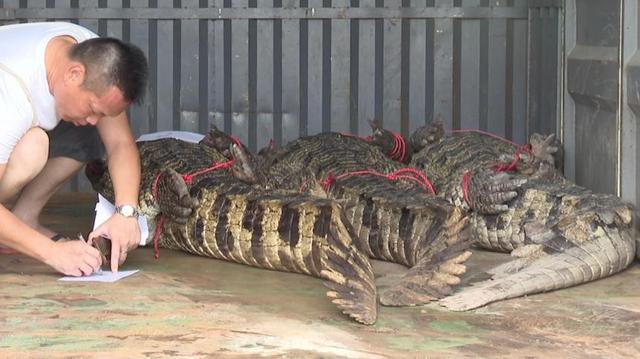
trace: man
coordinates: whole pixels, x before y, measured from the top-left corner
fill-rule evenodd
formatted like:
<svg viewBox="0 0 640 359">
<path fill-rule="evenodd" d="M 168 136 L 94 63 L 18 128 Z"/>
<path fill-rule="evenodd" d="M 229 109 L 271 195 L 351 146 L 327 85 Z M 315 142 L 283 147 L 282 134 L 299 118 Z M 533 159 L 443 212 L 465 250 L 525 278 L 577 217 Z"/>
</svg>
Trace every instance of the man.
<svg viewBox="0 0 640 359">
<path fill-rule="evenodd" d="M 140 161 L 125 111 L 131 103 L 140 101 L 146 87 L 147 65 L 144 55 L 138 48 L 115 39 L 103 38 L 80 26 L 68 23 L 46 22 L 0 26 L 0 204 L 0 244 L 40 260 L 62 273 L 75 276 L 88 275 L 98 270 L 101 264 L 100 253 L 87 243 L 80 241 L 54 241 L 55 234 L 38 223 L 39 214 L 50 197 L 89 160 L 100 155 L 98 138 L 91 133 L 96 130 L 76 126 L 94 125 L 106 150 L 110 173 L 114 181 L 118 212 L 89 235 L 89 241 L 98 236 L 110 238 L 112 242 L 111 268 L 114 272 L 124 260 L 128 252 L 137 246 L 140 231 L 136 220 L 140 170 Z M 12 213 L 3 206 L 14 199 Z M 51 142 L 51 158 L 47 158 Z M 62 119 L 70 124 L 63 123 L 56 128 Z M 49 136 L 44 132 L 55 129 Z"/>
</svg>

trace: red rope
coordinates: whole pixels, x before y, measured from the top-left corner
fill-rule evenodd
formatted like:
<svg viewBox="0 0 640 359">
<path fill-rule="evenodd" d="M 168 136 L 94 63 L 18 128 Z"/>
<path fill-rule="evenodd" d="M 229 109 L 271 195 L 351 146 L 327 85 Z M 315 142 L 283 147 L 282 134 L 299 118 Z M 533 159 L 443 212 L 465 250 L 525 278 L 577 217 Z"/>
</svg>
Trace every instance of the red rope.
<svg viewBox="0 0 640 359">
<path fill-rule="evenodd" d="M 393 136 L 394 140 L 394 145 L 390 152 L 386 154 L 392 159 L 397 161 L 404 162 L 406 158 L 407 153 L 406 148 L 406 143 L 404 139 L 399 133 L 391 132 Z M 368 136 L 364 137 L 351 134 L 343 132 L 340 132 L 341 135 L 348 137 L 356 137 L 368 142 L 373 140 L 374 136 Z"/>
<path fill-rule="evenodd" d="M 463 198 L 469 207 L 472 207 L 470 198 L 469 193 L 469 188 L 468 190 L 471 173 L 470 171 L 465 171 L 462 180 L 462 184 Z"/>
<path fill-rule="evenodd" d="M 185 181 L 186 185 L 190 185 L 195 177 L 200 175 L 220 169 L 226 169 L 231 168 L 233 164 L 233 160 L 229 160 L 229 161 L 218 163 L 214 163 L 211 167 L 185 175 L 182 176 Z"/>
<path fill-rule="evenodd" d="M 503 163 L 497 163 L 491 167 L 497 172 L 508 172 L 515 171 L 517 167 L 517 164 L 521 157 L 520 157 L 522 153 L 528 154 L 532 154 L 532 149 L 530 144 L 520 145 L 512 141 L 505 138 L 489 132 L 481 130 L 475 129 L 462 129 L 458 130 L 451 130 L 450 133 L 460 133 L 473 132 L 488 136 L 502 141 L 518 148 L 514 154 L 514 158 L 509 164 Z"/>
<path fill-rule="evenodd" d="M 368 142 L 373 140 L 373 136 L 362 136 L 354 135 L 349 133 L 343 132 L 339 132 L 340 135 L 347 137 L 356 137 L 364 141 L 366 141 Z"/>
<path fill-rule="evenodd" d="M 404 139 L 400 134 L 392 132 L 394 139 L 394 146 L 389 155 L 393 159 L 404 163 L 407 154 L 406 147 L 406 143 Z"/>
<path fill-rule="evenodd" d="M 154 255 L 155 259 L 159 259 L 159 248 L 158 241 L 165 219 L 165 215 L 163 214 L 162 213 L 154 231 L 153 239 Z"/>
<path fill-rule="evenodd" d="M 233 140 L 233 141 L 236 145 L 241 146 L 242 146 L 242 144 L 240 140 L 237 136 L 231 135 L 228 136 Z"/>
<path fill-rule="evenodd" d="M 525 153 L 531 154 L 531 150 L 530 145 L 524 145 L 519 147 L 517 151 L 514 154 L 514 158 L 510 164 L 501 163 L 495 164 L 492 168 L 497 172 L 510 172 L 516 170 L 518 161 L 520 160 L 520 154 Z"/>
<path fill-rule="evenodd" d="M 206 173 L 221 169 L 226 169 L 231 168 L 233 164 L 233 160 L 218 163 L 214 161 L 213 165 L 204 169 L 190 173 L 185 175 L 181 175 L 186 184 L 190 185 L 195 177 Z M 160 258 L 159 257 L 159 253 L 158 242 L 161 231 L 164 224 L 165 218 L 164 214 L 161 214 L 157 225 L 154 232 L 153 237 L 154 254 L 156 259 Z M 153 197 L 157 199 L 158 185 L 161 173 L 159 173 L 154 180 L 152 187 L 152 193 Z"/>
<path fill-rule="evenodd" d="M 436 192 L 433 186 L 427 177 L 421 172 L 414 168 L 403 168 L 389 174 L 385 174 L 370 170 L 362 170 L 345 173 L 335 177 L 330 172 L 327 176 L 321 183 L 321 184 L 325 191 L 328 191 L 331 186 L 338 180 L 350 177 L 362 175 L 371 175 L 384 178 L 393 181 L 400 180 L 408 180 L 416 182 L 422 187 L 435 195 Z M 308 182 L 307 180 L 300 186 L 300 192 L 303 192 Z"/>
</svg>

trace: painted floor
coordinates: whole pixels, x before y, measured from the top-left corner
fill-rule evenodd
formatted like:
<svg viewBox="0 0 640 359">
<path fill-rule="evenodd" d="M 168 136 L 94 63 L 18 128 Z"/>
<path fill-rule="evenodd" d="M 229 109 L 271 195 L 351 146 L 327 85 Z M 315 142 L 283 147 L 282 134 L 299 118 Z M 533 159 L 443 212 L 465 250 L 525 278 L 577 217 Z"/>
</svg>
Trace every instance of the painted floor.
<svg viewBox="0 0 640 359">
<path fill-rule="evenodd" d="M 474 311 L 461 313 L 449 312 L 434 304 L 409 308 L 380 308 L 378 322 L 372 326 L 358 325 L 339 313 L 325 296 L 325 289 L 318 279 L 300 275 L 268 271 L 161 249 L 160 260 L 154 260 L 152 249 L 142 248 L 130 254 L 124 269 L 141 269 L 140 273 L 115 283 L 62 283 L 48 267 L 20 255 L 0 255 L 0 358 L 47 357 L 154 358 L 171 357 L 202 358 L 464 358 L 640 358 L 640 264 L 636 262 L 625 272 L 607 279 L 573 288 L 496 303 Z M 89 231 L 93 213 L 93 195 L 57 195 L 46 210 L 44 222 L 54 229 L 68 235 Z M 508 257 L 479 251 L 472 258 L 466 282 Z M 377 261 L 374 265 L 381 288 L 401 274 L 404 268 Z"/>
</svg>

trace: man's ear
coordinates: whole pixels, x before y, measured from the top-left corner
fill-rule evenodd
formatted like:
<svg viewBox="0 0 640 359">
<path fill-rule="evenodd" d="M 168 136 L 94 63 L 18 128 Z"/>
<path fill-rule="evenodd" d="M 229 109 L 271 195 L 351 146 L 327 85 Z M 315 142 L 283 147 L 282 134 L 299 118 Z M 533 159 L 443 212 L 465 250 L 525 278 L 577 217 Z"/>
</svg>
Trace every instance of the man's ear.
<svg viewBox="0 0 640 359">
<path fill-rule="evenodd" d="M 68 85 L 72 84 L 80 86 L 84 81 L 86 73 L 86 68 L 82 63 L 73 61 L 69 66 L 65 72 L 64 78 L 65 80 L 65 84 Z"/>
</svg>

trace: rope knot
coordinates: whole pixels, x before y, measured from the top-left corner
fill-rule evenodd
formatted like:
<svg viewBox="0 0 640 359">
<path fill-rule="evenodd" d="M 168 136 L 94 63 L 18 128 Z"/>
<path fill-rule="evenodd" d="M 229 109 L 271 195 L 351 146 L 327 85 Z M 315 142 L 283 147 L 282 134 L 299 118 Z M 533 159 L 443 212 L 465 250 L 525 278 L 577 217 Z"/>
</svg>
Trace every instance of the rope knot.
<svg viewBox="0 0 640 359">
<path fill-rule="evenodd" d="M 330 173 L 326 176 L 328 177 L 323 181 L 321 183 L 322 186 L 325 191 L 329 191 L 330 187 L 336 182 L 336 178 Z"/>
<path fill-rule="evenodd" d="M 234 135 L 229 135 L 229 136 L 236 145 L 241 146 L 242 146 L 242 144 L 239 138 L 240 137 L 238 137 Z"/>
<path fill-rule="evenodd" d="M 334 183 L 339 180 L 355 176 L 366 175 L 371 175 L 384 178 L 391 181 L 395 181 L 400 179 L 417 182 L 420 186 L 435 195 L 436 192 L 433 186 L 427 177 L 415 168 L 402 168 L 400 169 L 388 174 L 381 173 L 368 169 L 344 173 L 338 176 L 335 176 L 330 172 L 325 179 L 321 183 L 324 190 L 327 192 Z M 306 181 L 301 184 L 299 192 L 300 190 L 301 194 L 309 181 Z"/>
<path fill-rule="evenodd" d="M 451 130 L 450 133 L 465 133 L 472 132 L 491 137 L 512 145 L 517 148 L 513 160 L 509 163 L 499 163 L 492 166 L 493 170 L 497 172 L 511 172 L 517 170 L 517 164 L 520 160 L 523 153 L 531 155 L 533 153 L 531 144 L 520 145 L 517 143 L 492 133 L 486 131 L 475 129 L 459 129 L 457 130 Z"/>
<path fill-rule="evenodd" d="M 407 154 L 406 147 L 406 143 L 404 139 L 400 134 L 396 133 L 392 133 L 394 140 L 394 146 L 388 154 L 392 159 L 400 162 L 404 162 Z"/>
</svg>

